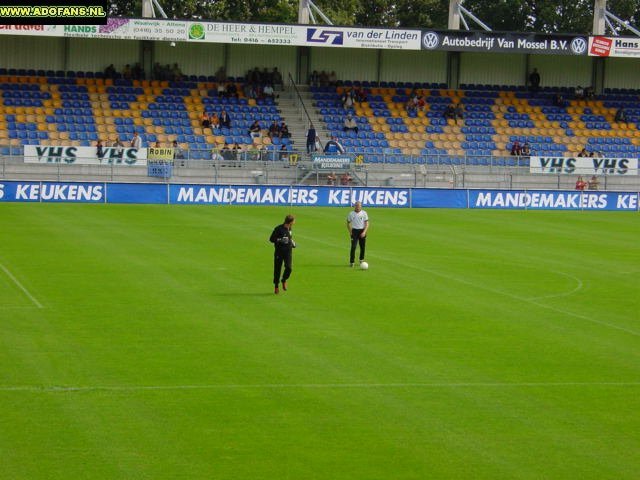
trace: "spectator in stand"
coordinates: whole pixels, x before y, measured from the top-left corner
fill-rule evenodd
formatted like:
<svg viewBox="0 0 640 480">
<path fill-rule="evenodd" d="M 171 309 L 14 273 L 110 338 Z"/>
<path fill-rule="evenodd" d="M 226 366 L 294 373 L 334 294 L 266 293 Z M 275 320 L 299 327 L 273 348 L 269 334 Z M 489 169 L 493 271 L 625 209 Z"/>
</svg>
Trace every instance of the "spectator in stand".
<svg viewBox="0 0 640 480">
<path fill-rule="evenodd" d="M 417 111 L 417 98 L 416 96 L 415 101 L 413 97 L 409 98 L 405 105 L 406 110 L 408 114 L 416 113 Z"/>
<path fill-rule="evenodd" d="M 315 70 L 311 73 L 309 80 L 309 84 L 310 82 L 311 86 L 315 86 L 315 87 L 319 86 L 320 78 L 320 77 L 319 73 Z"/>
<path fill-rule="evenodd" d="M 105 153 L 103 144 L 101 140 L 99 138 L 96 145 L 96 155 L 98 158 L 102 158 L 103 157 Z"/>
<path fill-rule="evenodd" d="M 183 76 L 183 74 L 177 63 L 174 63 L 174 65 L 172 69 L 172 74 L 173 80 L 177 82 L 182 80 Z"/>
<path fill-rule="evenodd" d="M 118 154 L 122 154 L 124 148 L 124 144 L 121 139 L 120 137 L 117 137 L 112 144 L 112 147 L 114 147 L 118 153 Z"/>
<path fill-rule="evenodd" d="M 455 108 L 453 104 L 448 104 L 443 113 L 443 117 L 446 119 L 451 119 L 455 120 Z"/>
<path fill-rule="evenodd" d="M 279 155 L 281 161 L 285 161 L 286 162 L 288 161 L 289 153 L 287 145 L 283 144 L 282 144 L 280 148 Z"/>
<path fill-rule="evenodd" d="M 132 77 L 132 71 L 130 65 L 131 64 L 126 64 L 123 70 L 122 75 L 124 79 L 131 79 Z"/>
<path fill-rule="evenodd" d="M 223 128 L 231 128 L 231 120 L 229 116 L 226 111 L 227 110 L 222 110 L 220 114 L 219 119 L 220 127 Z"/>
<path fill-rule="evenodd" d="M 227 95 L 226 91 L 226 87 L 224 83 L 223 82 L 219 82 L 216 89 L 218 97 L 226 97 Z"/>
<path fill-rule="evenodd" d="M 111 64 L 105 69 L 104 74 L 105 78 L 115 79 L 114 78 L 116 77 L 116 70 L 113 64 Z"/>
<path fill-rule="evenodd" d="M 337 178 L 334 172 L 330 172 L 327 177 L 327 185 L 332 186 L 334 186 L 336 183 Z"/>
<path fill-rule="evenodd" d="M 181 160 L 185 158 L 185 154 L 184 151 L 176 140 L 173 140 L 172 145 L 172 147 L 174 151 L 174 160 L 179 159 Z"/>
<path fill-rule="evenodd" d="M 575 89 L 575 93 L 574 91 L 575 97 L 576 99 L 581 100 L 585 98 L 585 94 L 584 89 L 583 87 L 578 85 Z"/>
<path fill-rule="evenodd" d="M 345 153 L 344 147 L 340 144 L 337 138 L 338 137 L 333 136 L 330 141 L 327 142 L 324 148 L 324 153 L 327 154 L 341 154 Z"/>
<path fill-rule="evenodd" d="M 209 116 L 206 111 L 204 112 L 203 113 L 201 119 L 201 124 L 203 128 L 209 128 L 211 125 L 211 121 Z"/>
<path fill-rule="evenodd" d="M 456 126 L 458 123 L 458 119 L 464 119 L 464 109 L 461 103 L 457 103 L 454 107 L 454 119 L 456 123 Z"/>
<path fill-rule="evenodd" d="M 216 82 L 221 83 L 223 83 L 227 81 L 227 77 L 225 68 L 222 66 L 216 71 L 215 76 Z"/>
<path fill-rule="evenodd" d="M 334 86 L 338 85 L 337 84 L 337 76 L 335 71 L 333 71 L 329 74 L 328 79 L 329 85 Z"/>
<path fill-rule="evenodd" d="M 315 126 L 311 123 L 307 132 L 306 143 L 307 153 L 310 154 L 316 151 L 315 142 L 316 137 L 316 133 Z"/>
<path fill-rule="evenodd" d="M 554 94 L 553 103 L 554 106 L 564 108 L 565 106 L 565 102 L 564 97 L 559 93 Z"/>
<path fill-rule="evenodd" d="M 275 88 L 279 88 L 281 91 L 283 88 L 283 78 L 277 67 L 274 67 L 274 69 L 271 76 L 273 85 Z"/>
<path fill-rule="evenodd" d="M 235 142 L 232 148 L 233 155 L 234 161 L 235 159 L 237 163 L 233 165 L 236 166 L 241 167 L 240 162 L 243 158 L 243 150 L 241 146 L 238 142 Z"/>
<path fill-rule="evenodd" d="M 158 148 L 156 149 L 162 148 L 162 145 L 160 141 L 156 141 L 154 145 L 154 148 Z"/>
<path fill-rule="evenodd" d="M 614 121 L 618 123 L 628 123 L 628 118 L 627 120 L 626 112 L 624 106 L 621 106 L 616 112 L 615 116 Z"/>
<path fill-rule="evenodd" d="M 271 84 L 267 83 L 263 89 L 262 93 L 265 98 L 269 98 L 274 99 L 275 95 L 274 90 Z"/>
<path fill-rule="evenodd" d="M 589 99 L 593 99 L 595 95 L 594 88 L 591 86 L 589 86 L 585 88 L 585 98 Z"/>
<path fill-rule="evenodd" d="M 131 148 L 141 149 L 142 145 L 142 140 L 138 133 L 139 132 L 134 132 L 133 137 L 130 144 Z"/>
<path fill-rule="evenodd" d="M 588 151 L 587 150 L 585 146 L 578 154 L 577 156 L 580 157 L 590 157 L 592 156 L 590 152 Z"/>
<path fill-rule="evenodd" d="M 243 90 L 245 98 L 252 99 L 256 99 L 257 95 L 255 89 L 254 84 L 248 82 L 244 84 Z"/>
<path fill-rule="evenodd" d="M 355 102 L 359 102 L 359 103 L 368 101 L 367 100 L 367 96 L 365 91 L 360 86 L 356 86 L 353 90 L 353 97 Z"/>
<path fill-rule="evenodd" d="M 220 127 L 220 120 L 218 114 L 214 112 L 214 113 L 209 116 L 210 128 L 213 129 L 219 129 Z"/>
<path fill-rule="evenodd" d="M 280 128 L 276 120 L 275 121 L 274 119 L 269 128 L 269 135 L 272 139 L 277 137 L 278 139 L 280 136 Z"/>
<path fill-rule="evenodd" d="M 539 91 L 540 87 L 540 82 L 541 80 L 540 75 L 537 70 L 537 68 L 534 68 L 532 72 L 530 73 L 529 78 L 529 87 L 531 92 L 535 93 Z"/>
<path fill-rule="evenodd" d="M 254 120 L 254 121 L 249 128 L 248 132 L 251 137 L 254 138 L 259 138 L 261 135 L 261 131 L 262 129 L 258 120 Z"/>
<path fill-rule="evenodd" d="M 529 144 L 526 140 L 521 149 L 521 156 L 525 157 L 529 157 L 531 153 Z"/>
<path fill-rule="evenodd" d="M 599 188 L 599 183 L 598 179 L 595 175 L 593 176 L 592 176 L 588 183 L 588 190 L 598 190 Z"/>
<path fill-rule="evenodd" d="M 264 84 L 268 83 L 272 83 L 272 75 L 268 70 L 266 67 L 262 70 L 260 78 L 260 82 Z"/>
<path fill-rule="evenodd" d="M 352 180 L 352 179 L 351 175 L 347 172 L 346 172 L 341 176 L 340 181 L 341 185 L 343 186 L 347 186 L 351 184 Z"/>
<path fill-rule="evenodd" d="M 157 62 L 155 62 L 153 66 L 152 73 L 152 77 L 155 79 L 162 79 L 162 69 L 161 65 Z"/>
<path fill-rule="evenodd" d="M 326 72 L 324 70 L 320 72 L 319 78 L 319 82 L 320 86 L 328 86 L 329 84 L 329 78 Z"/>
<path fill-rule="evenodd" d="M 232 150 L 229 143 L 227 142 L 226 141 L 221 151 L 221 153 L 222 157 L 226 160 L 234 160 L 235 158 L 235 154 Z"/>
<path fill-rule="evenodd" d="M 513 156 L 520 156 L 522 153 L 522 148 L 518 140 L 515 140 L 512 146 L 510 154 Z"/>
<path fill-rule="evenodd" d="M 349 114 L 344 118 L 344 123 L 343 130 L 346 132 L 350 131 L 354 131 L 357 136 L 358 132 L 358 128 L 356 120 L 353 118 L 351 114 Z"/>
<path fill-rule="evenodd" d="M 288 127 L 284 121 L 283 121 L 280 126 L 279 129 L 279 137 L 282 138 L 288 138 L 291 136 L 289 131 Z"/>
<path fill-rule="evenodd" d="M 350 92 L 344 92 L 341 98 L 343 109 L 349 109 L 353 107 L 353 97 L 352 97 Z"/>
<path fill-rule="evenodd" d="M 246 75 L 246 81 L 256 84 L 260 82 L 260 74 L 259 70 L 256 66 L 255 68 L 249 70 Z"/>
<path fill-rule="evenodd" d="M 224 159 L 224 157 L 223 157 L 218 149 L 219 148 L 213 148 L 212 151 L 211 159 L 215 161 L 223 161 Z"/>
<path fill-rule="evenodd" d="M 582 176 L 579 176 L 575 184 L 575 190 L 582 191 L 586 189 L 587 184 L 588 183 L 583 180 Z"/>
<path fill-rule="evenodd" d="M 239 97 L 236 84 L 232 82 L 231 82 L 227 84 L 226 89 L 226 96 L 229 98 L 237 98 Z"/>
<path fill-rule="evenodd" d="M 137 62 L 132 69 L 132 75 L 133 79 L 139 80 L 143 80 L 145 78 L 145 74 L 139 62 Z"/>
</svg>

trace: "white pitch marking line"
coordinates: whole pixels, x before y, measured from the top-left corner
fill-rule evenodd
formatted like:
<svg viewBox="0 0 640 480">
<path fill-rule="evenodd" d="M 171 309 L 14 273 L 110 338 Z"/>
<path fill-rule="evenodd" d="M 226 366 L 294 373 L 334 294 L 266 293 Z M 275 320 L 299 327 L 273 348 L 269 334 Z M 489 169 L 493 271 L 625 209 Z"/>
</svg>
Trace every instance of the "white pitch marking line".
<svg viewBox="0 0 640 480">
<path fill-rule="evenodd" d="M 534 305 L 544 309 L 550 310 L 584 320 L 593 323 L 628 333 L 635 336 L 640 336 L 640 332 L 579 314 L 542 303 L 533 299 L 523 297 L 489 287 L 444 273 L 433 269 L 424 268 L 419 266 L 403 262 L 380 255 L 372 254 L 370 257 L 376 258 L 408 268 L 411 268 L 443 278 L 454 281 L 497 294 L 506 296 L 510 298 Z M 335 244 L 314 238 L 308 237 L 303 237 L 324 245 L 335 246 Z"/>
<path fill-rule="evenodd" d="M 11 280 L 20 288 L 31 301 L 35 304 L 37 308 L 42 309 L 44 308 L 42 304 L 27 290 L 9 270 L 0 262 L 0 267 Z"/>
<path fill-rule="evenodd" d="M 455 382 L 451 383 L 387 383 L 303 384 L 220 384 L 198 385 L 144 385 L 84 386 L 0 386 L 0 392 L 32 392 L 53 393 L 105 391 L 115 392 L 122 391 L 161 391 L 184 390 L 230 390 L 253 389 L 357 389 L 412 388 L 471 388 L 548 387 L 633 387 L 640 386 L 640 382 L 517 382 L 513 383 L 505 382 Z"/>
<path fill-rule="evenodd" d="M 577 282 L 577 286 L 572 290 L 567 292 L 536 297 L 529 298 L 529 300 L 535 300 L 555 298 L 565 297 L 570 296 L 579 291 L 583 288 L 583 282 L 578 278 L 572 275 L 562 272 L 553 270 L 553 272 L 571 279 Z"/>
</svg>

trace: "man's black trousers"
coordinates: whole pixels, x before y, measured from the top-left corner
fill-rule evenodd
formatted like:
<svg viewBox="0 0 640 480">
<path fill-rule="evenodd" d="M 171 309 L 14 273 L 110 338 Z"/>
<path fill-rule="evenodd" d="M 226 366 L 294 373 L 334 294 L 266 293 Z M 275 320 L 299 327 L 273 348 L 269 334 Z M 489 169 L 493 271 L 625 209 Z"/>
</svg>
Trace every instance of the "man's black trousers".
<svg viewBox="0 0 640 480">
<path fill-rule="evenodd" d="M 292 270 L 292 254 L 291 250 L 285 251 L 277 251 L 277 249 L 274 253 L 274 285 L 278 285 L 280 281 L 280 277 L 282 269 L 284 263 L 284 272 L 282 276 L 282 281 L 286 281 L 290 277 Z"/>
<path fill-rule="evenodd" d="M 364 230 L 365 229 L 352 229 L 351 236 L 350 262 L 350 263 L 354 263 L 355 259 L 355 254 L 357 245 L 359 244 L 360 250 L 359 260 L 361 261 L 365 259 L 365 255 L 366 237 L 359 237 Z"/>
</svg>

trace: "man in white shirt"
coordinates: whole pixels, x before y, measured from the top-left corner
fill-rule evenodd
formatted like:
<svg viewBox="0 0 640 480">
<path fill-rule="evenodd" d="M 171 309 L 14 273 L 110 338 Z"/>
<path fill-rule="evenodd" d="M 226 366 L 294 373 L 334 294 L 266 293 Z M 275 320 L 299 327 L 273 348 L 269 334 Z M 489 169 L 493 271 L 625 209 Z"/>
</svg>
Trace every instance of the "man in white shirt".
<svg viewBox="0 0 640 480">
<path fill-rule="evenodd" d="M 142 140 L 138 133 L 136 131 L 131 141 L 131 145 L 130 146 L 137 149 L 141 148 L 142 144 Z"/>
<path fill-rule="evenodd" d="M 350 212 L 347 218 L 347 229 L 348 229 L 351 241 L 350 256 L 350 266 L 354 267 L 356 247 L 359 243 L 360 250 L 359 255 L 360 264 L 364 261 L 365 257 L 366 235 L 369 227 L 369 220 L 366 211 L 362 210 L 361 202 L 357 201 L 354 206 L 354 210 Z"/>
<path fill-rule="evenodd" d="M 355 120 L 352 116 L 351 114 L 348 114 L 346 118 L 344 120 L 344 125 L 343 130 L 346 132 L 352 130 L 357 134 L 358 134 L 358 128 L 357 124 Z"/>
<path fill-rule="evenodd" d="M 263 91 L 263 95 L 266 97 L 271 98 L 273 99 L 275 96 L 273 87 L 269 84 L 268 84 L 264 87 Z"/>
</svg>

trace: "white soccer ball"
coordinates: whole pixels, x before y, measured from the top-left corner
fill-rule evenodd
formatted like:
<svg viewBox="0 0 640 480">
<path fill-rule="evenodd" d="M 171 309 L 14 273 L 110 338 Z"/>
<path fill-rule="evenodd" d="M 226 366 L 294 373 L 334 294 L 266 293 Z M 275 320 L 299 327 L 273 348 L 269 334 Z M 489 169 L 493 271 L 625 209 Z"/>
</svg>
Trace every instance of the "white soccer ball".
<svg viewBox="0 0 640 480">
<path fill-rule="evenodd" d="M 360 268 L 364 270 L 367 270 L 369 267 L 368 263 L 364 261 L 360 263 Z"/>
</svg>

